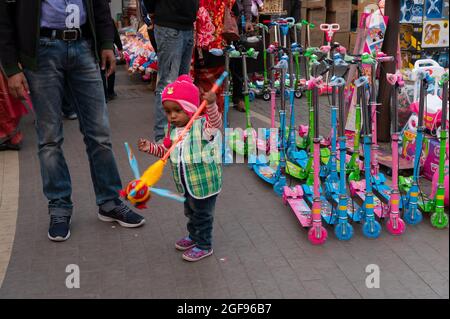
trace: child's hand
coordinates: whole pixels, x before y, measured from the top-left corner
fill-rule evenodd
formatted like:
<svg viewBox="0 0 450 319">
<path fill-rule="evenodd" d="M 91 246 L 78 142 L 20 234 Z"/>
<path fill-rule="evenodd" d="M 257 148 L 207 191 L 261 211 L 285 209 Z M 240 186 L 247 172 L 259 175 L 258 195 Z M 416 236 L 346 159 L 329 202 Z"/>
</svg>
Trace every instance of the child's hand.
<svg viewBox="0 0 450 319">
<path fill-rule="evenodd" d="M 151 142 L 145 139 L 141 138 L 138 141 L 138 150 L 142 152 L 149 152 L 150 148 L 150 146 Z"/>
<path fill-rule="evenodd" d="M 205 99 L 207 101 L 208 105 L 215 104 L 216 102 L 216 94 L 214 92 L 210 91 L 203 94 L 203 99 Z"/>
</svg>

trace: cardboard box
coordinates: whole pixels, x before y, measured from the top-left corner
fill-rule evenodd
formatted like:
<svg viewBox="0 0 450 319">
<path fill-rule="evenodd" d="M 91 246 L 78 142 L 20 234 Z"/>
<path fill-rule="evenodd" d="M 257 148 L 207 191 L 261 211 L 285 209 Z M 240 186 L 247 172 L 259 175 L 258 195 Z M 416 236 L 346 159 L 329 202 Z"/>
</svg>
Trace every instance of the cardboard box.
<svg viewBox="0 0 450 319">
<path fill-rule="evenodd" d="M 315 47 L 319 47 L 323 45 L 324 43 L 324 32 L 318 29 L 313 29 L 315 30 L 311 30 L 310 35 L 310 46 Z"/>
<path fill-rule="evenodd" d="M 302 2 L 302 6 L 305 8 L 325 8 L 326 6 L 326 0 L 305 0 L 303 1 Z"/>
<path fill-rule="evenodd" d="M 319 29 L 320 24 L 326 23 L 326 16 L 327 12 L 325 8 L 321 8 L 323 9 L 312 9 L 308 10 L 307 19 L 310 22 L 316 25 L 316 29 Z"/>
<path fill-rule="evenodd" d="M 351 24 L 352 12 L 350 11 L 338 11 L 334 12 L 328 11 L 327 14 L 327 20 L 326 18 L 327 23 L 336 23 L 340 25 L 340 31 L 350 31 L 351 29 Z"/>
<path fill-rule="evenodd" d="M 357 36 L 357 32 L 350 32 L 349 47 L 348 46 L 349 51 L 348 49 L 349 52 L 353 52 L 354 48 L 355 48 Z"/>
<path fill-rule="evenodd" d="M 335 33 L 333 40 L 346 48 L 350 47 L 349 46 L 350 40 L 350 32 L 339 32 Z"/>
<path fill-rule="evenodd" d="M 351 11 L 352 9 L 352 1 L 350 0 L 327 0 L 327 2 L 326 6 L 328 11 Z"/>
</svg>

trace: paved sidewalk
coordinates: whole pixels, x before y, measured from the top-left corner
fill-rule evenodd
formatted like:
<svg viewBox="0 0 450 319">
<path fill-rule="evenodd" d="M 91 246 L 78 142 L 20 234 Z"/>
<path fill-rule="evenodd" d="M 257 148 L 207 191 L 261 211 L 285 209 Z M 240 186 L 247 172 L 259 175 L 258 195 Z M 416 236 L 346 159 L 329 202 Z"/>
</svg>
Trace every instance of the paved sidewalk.
<svg viewBox="0 0 450 319">
<path fill-rule="evenodd" d="M 301 228 L 293 214 L 274 193 L 271 188 L 260 180 L 242 163 L 224 167 L 224 188 L 217 201 L 214 235 L 215 255 L 197 263 L 186 263 L 174 248 L 174 242 L 185 233 L 185 219 L 181 204 L 154 196 L 149 203 L 150 208 L 143 211 L 148 223 L 140 229 L 127 229 L 99 221 L 96 216 L 97 210 L 83 141 L 76 121 L 66 121 L 64 151 L 71 173 L 73 185 L 74 214 L 71 239 L 64 243 L 52 243 L 47 238 L 48 220 L 46 202 L 43 196 L 32 117 L 27 117 L 22 124 L 25 139 L 23 149 L 18 153 L 20 166 L 20 187 L 14 244 L 4 280 L 0 290 L 0 298 L 449 298 L 449 231 L 432 229 L 427 217 L 419 226 L 409 226 L 402 237 L 392 237 L 384 229 L 379 240 L 369 240 L 363 237 L 360 225 L 355 225 L 355 237 L 349 242 L 340 242 L 335 238 L 331 228 L 329 239 L 323 247 L 312 246 L 307 239 L 307 231 Z M 108 103 L 113 136 L 114 149 L 124 184 L 132 178 L 123 144 L 127 140 L 134 148 L 142 170 L 156 159 L 137 153 L 135 144 L 139 136 L 151 136 L 153 95 L 139 79 L 131 80 L 125 72 L 119 71 L 117 78 L 118 99 Z M 17 193 L 7 167 L 14 166 L 14 159 L 9 153 L 0 153 L 0 222 L 4 217 L 4 198 Z M 380 266 L 381 278 L 379 289 L 367 289 L 365 282 L 368 275 L 365 271 L 369 263 Z M 72 263 L 80 266 L 80 289 L 67 289 L 66 284 L 66 267 Z M 8 241 L 14 235 L 12 222 L 6 236 L 0 224 L 0 281 L 5 264 Z M 168 168 L 158 186 L 175 189 Z M 244 115 L 230 110 L 231 123 L 244 126 Z M 259 102 L 254 111 L 268 115 L 268 104 Z M 259 116 L 254 121 L 255 125 L 262 126 L 264 117 Z M 321 116 L 324 126 L 328 121 L 328 113 Z M 305 111 L 298 116 L 306 123 Z M 15 220 L 15 213 L 11 212 L 11 220 Z"/>
</svg>

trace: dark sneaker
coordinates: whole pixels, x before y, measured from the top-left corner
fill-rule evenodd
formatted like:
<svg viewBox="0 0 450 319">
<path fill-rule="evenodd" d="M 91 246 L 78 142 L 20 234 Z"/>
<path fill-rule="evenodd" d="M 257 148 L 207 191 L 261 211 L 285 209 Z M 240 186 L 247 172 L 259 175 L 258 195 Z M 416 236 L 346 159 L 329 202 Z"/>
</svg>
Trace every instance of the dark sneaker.
<svg viewBox="0 0 450 319">
<path fill-rule="evenodd" d="M 70 225 L 71 217 L 69 216 L 50 216 L 50 224 L 48 234 L 48 238 L 53 241 L 59 242 L 66 241 L 70 236 Z"/>
<path fill-rule="evenodd" d="M 136 213 L 123 203 L 121 203 L 112 210 L 108 212 L 102 210 L 101 208 L 99 209 L 98 218 L 103 221 L 108 222 L 118 222 L 121 226 L 129 228 L 139 227 L 145 223 L 144 217 Z"/>
<path fill-rule="evenodd" d="M 65 114 L 63 113 L 64 118 L 68 120 L 76 120 L 78 118 L 76 113 L 74 111 L 73 113 Z"/>
</svg>

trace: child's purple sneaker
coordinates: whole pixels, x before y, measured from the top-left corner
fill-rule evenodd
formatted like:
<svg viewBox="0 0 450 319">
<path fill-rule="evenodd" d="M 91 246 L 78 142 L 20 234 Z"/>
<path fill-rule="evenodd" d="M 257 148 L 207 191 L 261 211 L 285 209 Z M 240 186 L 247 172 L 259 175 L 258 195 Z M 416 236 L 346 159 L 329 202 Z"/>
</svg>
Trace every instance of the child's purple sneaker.
<svg viewBox="0 0 450 319">
<path fill-rule="evenodd" d="M 175 243 L 175 248 L 179 250 L 184 251 L 189 249 L 195 247 L 196 243 L 188 236 L 185 237 L 179 240 Z"/>
<path fill-rule="evenodd" d="M 184 252 L 182 256 L 183 259 L 192 262 L 200 260 L 213 254 L 213 249 L 203 250 L 199 248 L 195 247 L 192 248 Z"/>
</svg>

